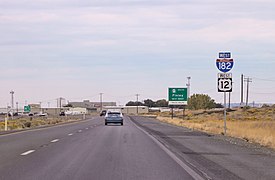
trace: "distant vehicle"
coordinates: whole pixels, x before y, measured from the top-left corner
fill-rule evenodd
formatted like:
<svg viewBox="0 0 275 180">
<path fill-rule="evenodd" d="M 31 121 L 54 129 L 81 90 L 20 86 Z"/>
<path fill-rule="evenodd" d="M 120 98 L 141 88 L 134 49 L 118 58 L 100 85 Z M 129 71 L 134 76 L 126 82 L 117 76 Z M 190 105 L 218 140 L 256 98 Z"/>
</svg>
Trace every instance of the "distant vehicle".
<svg viewBox="0 0 275 180">
<path fill-rule="evenodd" d="M 41 112 L 37 115 L 41 117 L 48 116 L 48 114 L 47 113 L 43 113 Z"/>
<path fill-rule="evenodd" d="M 86 113 L 82 113 L 79 111 L 68 111 L 64 112 L 65 114 L 66 115 L 79 115 L 84 114 Z"/>
<path fill-rule="evenodd" d="M 29 113 L 28 116 L 34 116 L 34 114 L 33 113 Z"/>
<path fill-rule="evenodd" d="M 12 112 L 8 112 L 8 116 L 10 117 L 14 116 L 18 116 L 18 114 Z"/>
<path fill-rule="evenodd" d="M 115 111 L 107 111 L 107 112 L 105 116 L 105 125 L 107 125 L 109 123 L 120 123 L 123 127 L 123 116 L 121 112 Z"/>
<path fill-rule="evenodd" d="M 66 115 L 65 112 L 60 112 L 59 116 L 60 115 L 61 116 L 65 116 Z"/>
<path fill-rule="evenodd" d="M 105 116 L 107 111 L 106 110 L 102 110 L 100 113 L 100 116 Z"/>
</svg>

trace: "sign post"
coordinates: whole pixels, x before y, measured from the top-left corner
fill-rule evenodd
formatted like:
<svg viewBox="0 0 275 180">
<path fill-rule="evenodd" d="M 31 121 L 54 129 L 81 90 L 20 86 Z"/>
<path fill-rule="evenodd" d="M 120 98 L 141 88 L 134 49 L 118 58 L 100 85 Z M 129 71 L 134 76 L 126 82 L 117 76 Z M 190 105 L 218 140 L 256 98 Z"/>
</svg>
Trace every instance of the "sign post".
<svg viewBox="0 0 275 180">
<path fill-rule="evenodd" d="M 233 68 L 234 62 L 234 61 L 231 56 L 231 52 L 219 52 L 219 57 L 216 61 L 216 65 L 219 71 L 223 72 L 222 73 L 218 73 L 218 92 L 223 92 L 224 94 L 224 134 L 225 136 L 227 132 L 227 128 L 226 119 L 227 119 L 226 114 L 227 113 L 226 108 L 226 92 L 232 92 L 232 73 L 227 73 Z"/>
<path fill-rule="evenodd" d="M 8 114 L 6 118 L 5 116 L 5 131 L 9 130 L 8 129 Z"/>
</svg>

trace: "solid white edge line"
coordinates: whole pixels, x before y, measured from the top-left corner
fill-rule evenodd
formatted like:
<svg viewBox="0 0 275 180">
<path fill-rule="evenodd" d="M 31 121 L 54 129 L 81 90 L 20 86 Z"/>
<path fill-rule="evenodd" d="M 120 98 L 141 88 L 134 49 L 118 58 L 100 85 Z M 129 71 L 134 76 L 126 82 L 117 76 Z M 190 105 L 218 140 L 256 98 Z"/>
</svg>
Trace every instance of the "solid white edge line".
<svg viewBox="0 0 275 180">
<path fill-rule="evenodd" d="M 53 143 L 60 141 L 59 140 L 59 139 L 55 139 L 50 142 Z"/>
<path fill-rule="evenodd" d="M 34 150 L 31 150 L 27 151 L 21 154 L 21 156 L 25 156 L 34 152 L 36 151 Z"/>
<path fill-rule="evenodd" d="M 174 161 L 178 164 L 192 177 L 196 180 L 206 180 L 203 177 L 196 172 L 183 162 L 170 150 L 166 147 L 160 142 L 152 135 L 147 132 L 130 120 L 130 122 L 134 124 L 134 126 L 135 126 L 144 133 L 152 139 L 156 144 L 160 146 L 160 148 L 166 152 Z"/>
</svg>

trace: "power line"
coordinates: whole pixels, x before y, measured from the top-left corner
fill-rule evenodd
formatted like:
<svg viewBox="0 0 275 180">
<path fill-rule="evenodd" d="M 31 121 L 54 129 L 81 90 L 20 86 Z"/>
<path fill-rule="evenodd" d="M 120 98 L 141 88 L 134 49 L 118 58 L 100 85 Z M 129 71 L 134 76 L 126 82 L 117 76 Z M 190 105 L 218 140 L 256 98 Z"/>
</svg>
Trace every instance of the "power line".
<svg viewBox="0 0 275 180">
<path fill-rule="evenodd" d="M 253 91 L 250 93 L 255 94 L 275 94 L 275 92 L 253 92 Z"/>
<path fill-rule="evenodd" d="M 251 77 L 254 79 L 261 80 L 262 81 L 266 81 L 275 82 L 275 80 L 271 79 L 267 79 L 263 78 Z"/>
</svg>

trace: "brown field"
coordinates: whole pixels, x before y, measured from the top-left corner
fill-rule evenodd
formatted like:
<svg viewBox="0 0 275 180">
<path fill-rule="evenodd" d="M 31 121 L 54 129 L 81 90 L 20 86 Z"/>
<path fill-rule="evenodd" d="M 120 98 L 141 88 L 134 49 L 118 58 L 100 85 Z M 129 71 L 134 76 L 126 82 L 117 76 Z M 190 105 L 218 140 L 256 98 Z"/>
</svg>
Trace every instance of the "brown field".
<svg viewBox="0 0 275 180">
<path fill-rule="evenodd" d="M 233 137 L 241 138 L 246 140 L 250 142 L 258 143 L 264 146 L 273 148 L 275 149 L 275 108 L 262 108 L 260 109 L 252 108 L 247 110 L 238 109 L 227 114 L 227 135 Z M 183 119 L 178 112 L 177 116 L 179 117 L 173 119 L 169 118 L 167 113 L 163 113 L 159 114 L 157 118 L 161 121 L 173 124 L 179 126 L 183 126 L 192 129 L 200 130 L 206 132 L 217 134 L 223 134 L 224 130 L 223 112 L 211 111 L 187 111 Z"/>
</svg>

